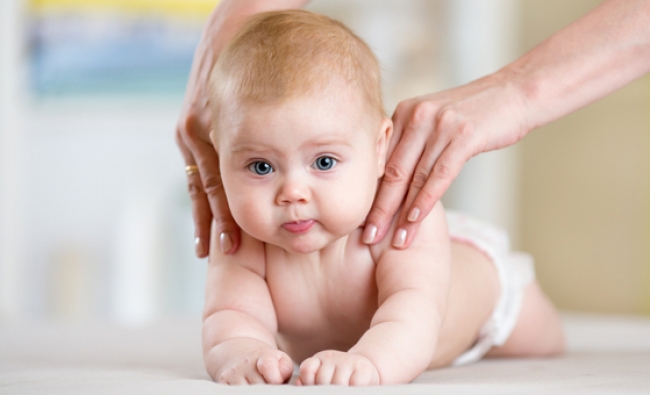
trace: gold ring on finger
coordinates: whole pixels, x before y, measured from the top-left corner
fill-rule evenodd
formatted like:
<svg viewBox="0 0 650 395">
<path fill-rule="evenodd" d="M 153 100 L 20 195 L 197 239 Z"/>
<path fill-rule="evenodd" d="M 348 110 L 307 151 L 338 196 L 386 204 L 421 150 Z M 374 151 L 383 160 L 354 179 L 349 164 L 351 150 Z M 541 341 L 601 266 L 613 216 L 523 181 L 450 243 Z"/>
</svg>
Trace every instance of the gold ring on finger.
<svg viewBox="0 0 650 395">
<path fill-rule="evenodd" d="M 188 177 L 192 175 L 200 173 L 199 172 L 198 166 L 194 165 L 188 165 L 185 167 L 185 171 Z"/>
</svg>

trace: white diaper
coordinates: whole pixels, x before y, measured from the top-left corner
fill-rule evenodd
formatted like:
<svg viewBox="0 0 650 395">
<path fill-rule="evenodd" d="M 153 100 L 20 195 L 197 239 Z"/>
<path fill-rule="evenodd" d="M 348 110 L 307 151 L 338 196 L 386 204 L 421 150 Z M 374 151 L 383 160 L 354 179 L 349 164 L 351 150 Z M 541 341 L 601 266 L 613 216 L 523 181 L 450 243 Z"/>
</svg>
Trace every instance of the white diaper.
<svg viewBox="0 0 650 395">
<path fill-rule="evenodd" d="M 501 293 L 494 310 L 490 318 L 483 327 L 475 344 L 454 361 L 453 365 L 462 365 L 479 360 L 494 346 L 500 346 L 504 344 L 514 328 L 520 313 L 523 297 L 524 288 L 535 279 L 533 258 L 527 254 L 510 251 L 510 243 L 507 234 L 502 230 L 462 214 L 447 210 L 447 218 L 450 236 L 452 240 L 470 244 L 485 253 L 492 261 L 497 271 L 501 289 Z"/>
</svg>

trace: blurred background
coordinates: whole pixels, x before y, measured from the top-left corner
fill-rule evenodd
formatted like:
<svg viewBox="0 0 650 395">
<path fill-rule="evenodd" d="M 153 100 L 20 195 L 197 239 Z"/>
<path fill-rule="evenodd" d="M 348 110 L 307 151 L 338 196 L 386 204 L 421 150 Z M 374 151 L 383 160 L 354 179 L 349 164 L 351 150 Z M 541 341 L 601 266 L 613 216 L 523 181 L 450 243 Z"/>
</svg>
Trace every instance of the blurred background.
<svg viewBox="0 0 650 395">
<path fill-rule="evenodd" d="M 206 263 L 193 257 L 193 228 L 185 183 L 184 164 L 172 138 L 192 58 L 204 20 L 219 1 L 215 0 L 1 0 L 0 5 L 0 323 L 15 320 L 44 320 L 67 321 L 105 320 L 134 325 L 164 316 L 199 316 L 202 308 Z M 646 76 L 612 95 L 530 134 L 518 146 L 472 158 L 443 200 L 448 208 L 459 209 L 508 229 L 515 247 L 534 254 L 539 281 L 556 304 L 563 310 L 650 315 L 650 77 Z M 313 0 L 307 8 L 342 20 L 369 43 L 382 62 L 386 108 L 390 114 L 400 100 L 458 85 L 495 71 L 596 6 L 598 0 Z"/>
</svg>

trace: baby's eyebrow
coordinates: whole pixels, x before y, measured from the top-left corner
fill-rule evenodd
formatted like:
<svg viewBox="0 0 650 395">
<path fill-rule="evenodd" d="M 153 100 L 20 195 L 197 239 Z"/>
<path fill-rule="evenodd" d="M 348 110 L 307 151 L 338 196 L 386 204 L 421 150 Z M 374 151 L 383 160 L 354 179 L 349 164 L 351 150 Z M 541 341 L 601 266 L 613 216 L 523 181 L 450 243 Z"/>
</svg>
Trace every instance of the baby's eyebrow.
<svg viewBox="0 0 650 395">
<path fill-rule="evenodd" d="M 309 141 L 303 145 L 310 146 L 324 146 L 339 145 L 350 146 L 352 145 L 349 139 L 341 138 L 328 138 L 326 139 Z"/>
<path fill-rule="evenodd" d="M 264 152 L 273 151 L 273 149 L 272 148 L 263 146 L 259 144 L 239 144 L 241 145 L 236 145 L 231 148 L 230 151 L 231 153 L 248 152 Z"/>
</svg>

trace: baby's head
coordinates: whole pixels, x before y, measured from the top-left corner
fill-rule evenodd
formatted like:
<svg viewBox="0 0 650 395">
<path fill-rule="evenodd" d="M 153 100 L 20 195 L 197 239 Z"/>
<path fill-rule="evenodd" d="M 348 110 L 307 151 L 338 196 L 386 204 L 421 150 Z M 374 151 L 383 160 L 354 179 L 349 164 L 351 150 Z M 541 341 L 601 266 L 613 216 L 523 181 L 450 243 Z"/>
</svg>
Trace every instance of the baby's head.
<svg viewBox="0 0 650 395">
<path fill-rule="evenodd" d="M 353 231 L 363 222 L 372 204 L 378 179 L 383 174 L 387 146 L 393 123 L 386 117 L 382 104 L 378 62 L 366 44 L 343 25 L 326 17 L 303 11 L 294 10 L 259 14 L 250 19 L 222 52 L 212 72 L 210 86 L 210 101 L 213 114 L 212 140 L 219 155 L 221 176 L 232 214 L 244 231 L 265 242 L 278 245 L 293 252 L 312 252 Z"/>
</svg>

